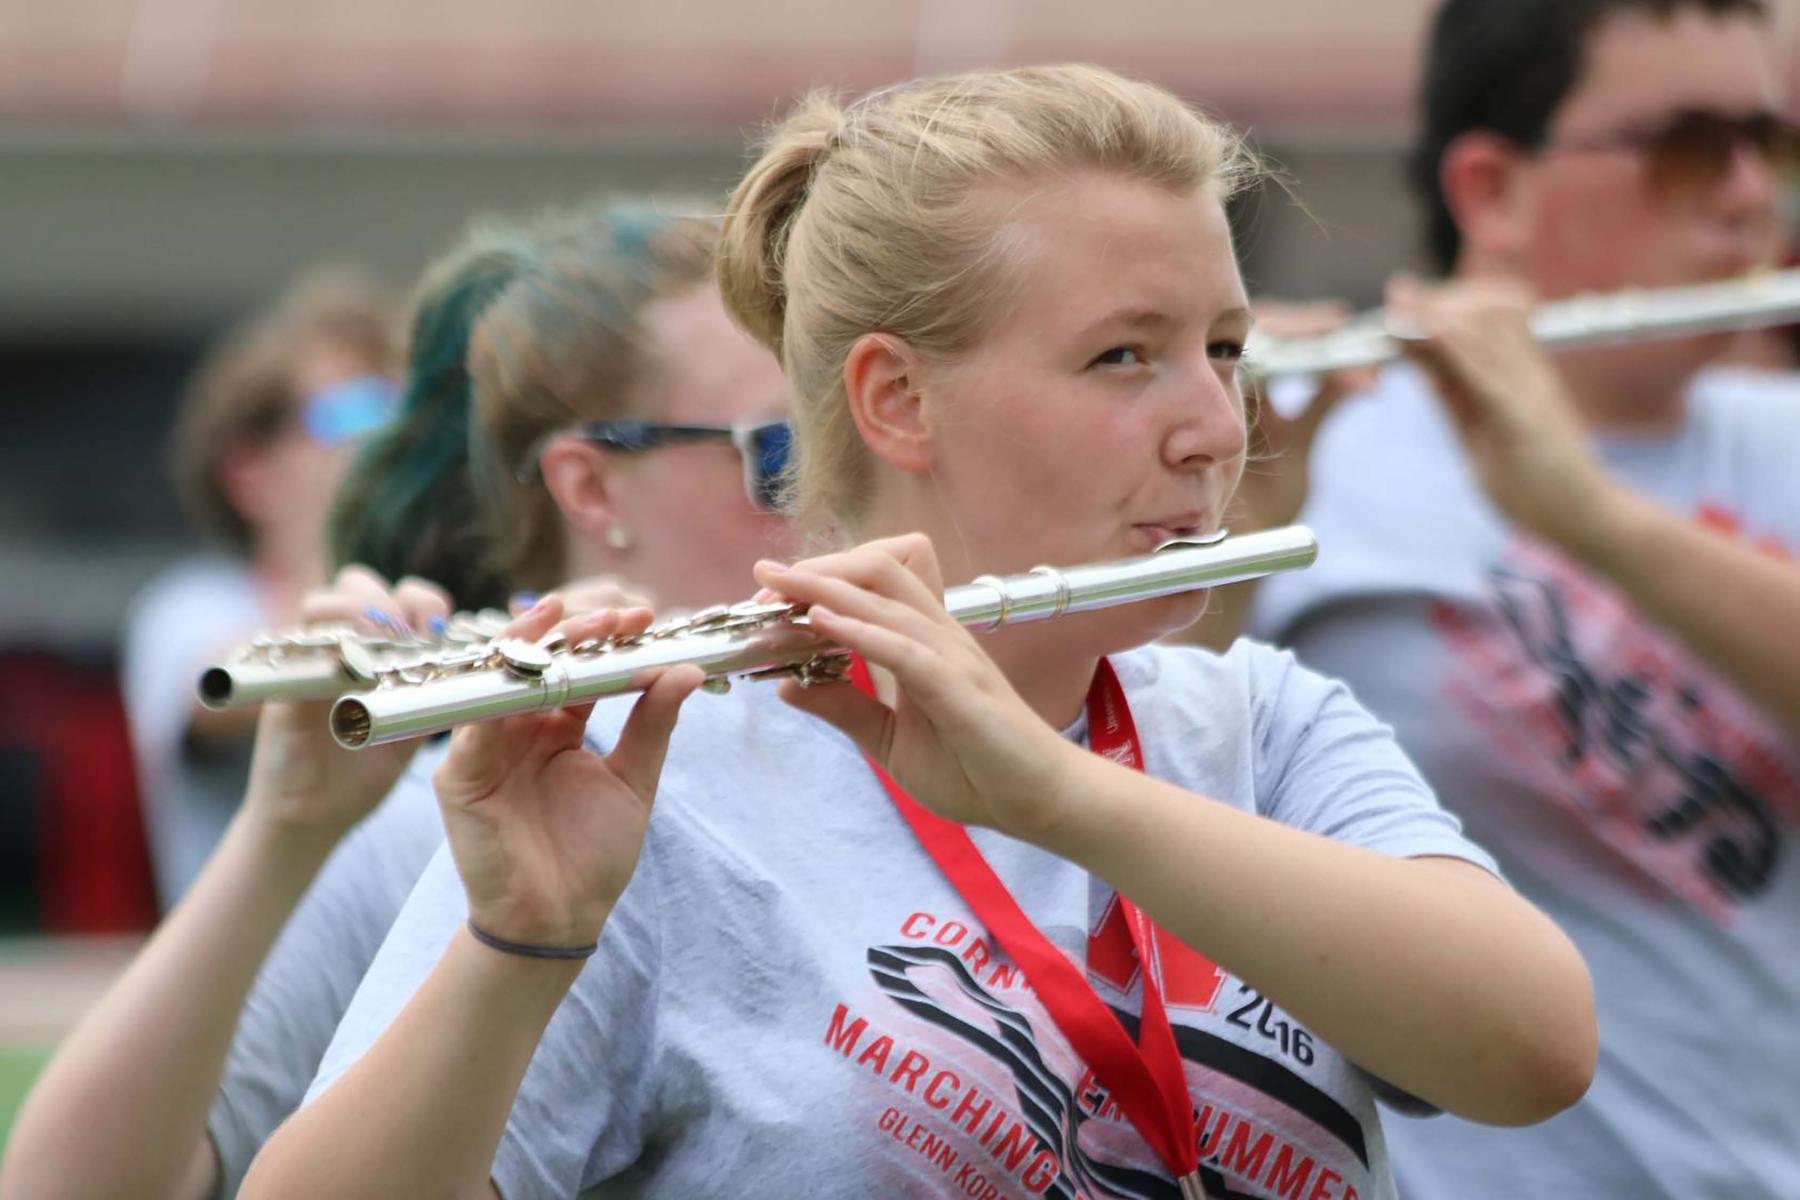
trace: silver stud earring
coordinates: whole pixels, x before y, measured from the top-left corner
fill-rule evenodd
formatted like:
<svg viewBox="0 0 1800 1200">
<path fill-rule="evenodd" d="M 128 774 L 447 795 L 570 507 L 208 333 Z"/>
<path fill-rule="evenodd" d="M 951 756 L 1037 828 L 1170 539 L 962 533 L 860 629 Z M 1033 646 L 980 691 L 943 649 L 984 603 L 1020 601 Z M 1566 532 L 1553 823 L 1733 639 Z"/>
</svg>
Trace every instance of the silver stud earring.
<svg viewBox="0 0 1800 1200">
<path fill-rule="evenodd" d="M 608 547 L 616 551 L 623 552 L 631 548 L 633 544 L 633 539 L 630 531 L 622 521 L 615 519 L 608 523 L 604 533 L 604 539 Z"/>
</svg>

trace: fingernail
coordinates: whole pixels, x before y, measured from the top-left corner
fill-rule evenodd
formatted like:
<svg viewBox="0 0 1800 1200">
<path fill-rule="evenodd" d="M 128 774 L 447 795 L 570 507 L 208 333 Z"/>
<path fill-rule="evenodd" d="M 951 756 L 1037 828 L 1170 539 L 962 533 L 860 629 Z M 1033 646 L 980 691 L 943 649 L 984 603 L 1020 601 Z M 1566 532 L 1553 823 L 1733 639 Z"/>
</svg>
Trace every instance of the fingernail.
<svg viewBox="0 0 1800 1200">
<path fill-rule="evenodd" d="M 512 602 L 515 607 L 528 611 L 536 608 L 541 601 L 541 594 L 534 592 L 520 592 L 513 596 Z"/>
<path fill-rule="evenodd" d="M 440 636 L 446 631 L 447 625 L 447 621 L 445 617 L 441 616 L 433 616 L 429 622 L 429 630 L 435 636 Z"/>
<path fill-rule="evenodd" d="M 387 628 L 395 628 L 395 621 L 389 614 L 375 607 L 371 607 L 365 610 L 364 616 L 373 622 Z"/>
</svg>

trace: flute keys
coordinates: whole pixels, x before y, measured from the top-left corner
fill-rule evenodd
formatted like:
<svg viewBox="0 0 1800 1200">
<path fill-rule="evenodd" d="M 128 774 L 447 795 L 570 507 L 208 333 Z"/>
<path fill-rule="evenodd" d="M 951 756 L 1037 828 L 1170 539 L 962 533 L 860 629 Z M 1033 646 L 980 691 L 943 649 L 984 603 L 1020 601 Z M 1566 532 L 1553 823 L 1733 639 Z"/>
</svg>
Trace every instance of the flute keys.
<svg viewBox="0 0 1800 1200">
<path fill-rule="evenodd" d="M 338 658 L 344 672 L 358 684 L 366 687 L 376 684 L 379 672 L 373 654 L 359 642 L 346 640 L 337 644 Z"/>
<path fill-rule="evenodd" d="M 553 660 L 551 651 L 542 645 L 516 638 L 509 638 L 500 641 L 495 647 L 505 667 L 515 675 L 525 678 L 540 678 L 551 668 Z"/>
</svg>

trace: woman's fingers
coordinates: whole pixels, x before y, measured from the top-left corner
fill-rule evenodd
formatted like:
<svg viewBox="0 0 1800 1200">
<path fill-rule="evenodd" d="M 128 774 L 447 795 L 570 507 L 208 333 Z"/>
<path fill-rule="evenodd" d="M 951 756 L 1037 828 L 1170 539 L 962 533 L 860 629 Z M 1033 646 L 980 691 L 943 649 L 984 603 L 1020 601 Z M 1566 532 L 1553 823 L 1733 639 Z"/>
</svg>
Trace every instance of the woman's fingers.
<svg viewBox="0 0 1800 1200">
<path fill-rule="evenodd" d="M 815 579 L 836 579 L 874 596 L 883 597 L 942 624 L 955 624 L 944 609 L 941 576 L 928 540 L 921 534 L 869 543 L 850 551 L 806 560 L 792 566 L 769 560 L 757 563 L 754 573 L 759 584 L 801 603 L 835 602 L 823 595 L 800 595 L 796 588 L 810 587 Z M 838 607 L 851 611 L 839 592 Z"/>
<path fill-rule="evenodd" d="M 577 645 L 583 642 L 601 640 L 615 635 L 619 629 L 621 613 L 613 608 L 583 612 L 562 621 L 556 628 L 556 633 L 570 645 Z"/>
<path fill-rule="evenodd" d="M 300 604 L 299 619 L 308 623 L 334 621 L 354 622 L 373 629 L 383 629 L 393 632 L 405 632 L 408 627 L 384 578 L 367 568 L 353 564 L 341 569 L 328 587 L 309 591 Z"/>
<path fill-rule="evenodd" d="M 908 636 L 902 632 L 856 618 L 824 606 L 815 606 L 812 611 L 815 627 L 827 640 L 862 655 L 867 661 L 890 671 L 904 695 L 927 712 L 941 714 L 956 698 L 951 691 L 969 687 L 968 679 L 955 676 L 952 664 L 958 660 L 939 653 L 930 644 Z"/>
<path fill-rule="evenodd" d="M 651 598 L 641 590 L 629 589 L 614 577 L 601 575 L 585 577 L 565 584 L 557 590 L 563 596 L 567 610 L 572 613 L 601 609 L 632 609 L 653 607 Z"/>
<path fill-rule="evenodd" d="M 861 581 L 820 574 L 801 567 L 779 569 L 770 575 L 790 600 L 812 608 L 825 607 L 851 617 L 902 633 L 910 639 L 928 641 L 950 636 L 966 637 L 944 611 L 941 600 L 935 601 L 935 609 L 923 608 L 892 597 Z"/>
<path fill-rule="evenodd" d="M 793 569 L 844 578 L 922 609 L 941 608 L 944 585 L 933 547 L 926 535 L 915 533 L 869 542 L 849 550 L 807 559 L 793 565 Z M 779 583 L 767 583 L 778 591 Z"/>
<path fill-rule="evenodd" d="M 393 590 L 393 600 L 401 617 L 413 630 L 434 636 L 442 633 L 452 609 L 452 602 L 448 593 L 436 584 L 416 576 L 408 576 L 401 579 Z"/>
<path fill-rule="evenodd" d="M 683 665 L 666 669 L 634 704 L 613 751 L 607 758 L 608 768 L 647 803 L 654 799 L 670 737 L 682 704 L 704 682 L 704 672 L 697 666 Z"/>
<path fill-rule="evenodd" d="M 849 682 L 802 685 L 797 679 L 782 681 L 779 690 L 780 698 L 796 709 L 825 721 L 848 736 L 865 755 L 877 762 L 886 764 L 892 737 L 893 710 L 874 698 L 865 695 Z"/>
<path fill-rule="evenodd" d="M 538 600 L 533 606 L 517 616 L 503 628 L 499 636 L 503 638 L 535 641 L 551 631 L 563 619 L 564 609 L 561 597 L 553 593 Z"/>
<path fill-rule="evenodd" d="M 638 606 L 621 609 L 618 613 L 619 623 L 615 636 L 622 637 L 634 637 L 645 632 L 655 621 L 655 612 L 649 606 Z"/>
</svg>

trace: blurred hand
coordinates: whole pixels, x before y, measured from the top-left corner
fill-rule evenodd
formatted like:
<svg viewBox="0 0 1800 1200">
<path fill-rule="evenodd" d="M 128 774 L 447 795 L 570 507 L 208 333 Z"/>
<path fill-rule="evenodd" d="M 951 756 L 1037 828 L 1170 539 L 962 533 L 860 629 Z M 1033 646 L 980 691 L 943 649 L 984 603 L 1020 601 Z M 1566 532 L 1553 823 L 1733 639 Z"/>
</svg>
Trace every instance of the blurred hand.
<svg viewBox="0 0 1800 1200">
<path fill-rule="evenodd" d="M 1049 819 L 1068 755 L 1080 754 L 1026 704 L 971 634 L 950 617 L 943 604 L 941 573 L 929 538 L 914 534 L 877 541 L 789 566 L 765 560 L 756 567 L 757 583 L 789 600 L 808 605 L 810 622 L 821 634 L 892 673 L 899 689 L 892 706 L 863 695 L 850 682 L 802 687 L 792 681 L 782 684 L 783 700 L 838 727 L 922 805 L 955 822 L 992 827 L 1028 839 Z"/>
<path fill-rule="evenodd" d="M 698 667 L 687 666 L 666 670 L 637 701 L 611 754 L 602 757 L 584 746 L 583 735 L 592 704 L 462 726 L 453 734 L 448 755 L 433 775 L 451 848 L 469 898 L 471 918 L 485 931 L 505 939 L 540 946 L 578 946 L 593 942 L 633 872 L 642 845 L 669 739 L 681 705 L 704 678 Z M 514 620 L 503 636 L 535 640 L 557 629 L 571 642 L 642 632 L 652 620 L 650 609 L 603 609 L 564 619 L 564 601 L 554 593 Z"/>
<path fill-rule="evenodd" d="M 1464 446 L 1477 479 L 1494 505 L 1524 532 L 1577 551 L 1595 535 L 1602 502 L 1613 485 L 1592 451 L 1588 437 L 1548 355 L 1529 330 L 1532 297 L 1521 285 L 1495 280 L 1464 281 L 1431 288 L 1404 277 L 1389 285 L 1389 310 L 1417 326 L 1425 338 L 1406 344 L 1406 353 L 1428 373 Z"/>
<path fill-rule="evenodd" d="M 568 581 L 557 588 L 555 594 L 561 598 L 565 615 L 571 616 L 602 609 L 655 608 L 654 598 L 612 575 L 591 575 Z M 511 601 L 511 614 L 517 618 L 536 604 L 538 597 L 520 594 Z"/>
<path fill-rule="evenodd" d="M 1344 397 L 1372 388 L 1376 373 L 1375 368 L 1354 368 L 1321 376 L 1308 403 L 1291 417 L 1282 415 L 1269 401 L 1266 382 L 1251 381 L 1245 395 L 1249 436 L 1249 454 L 1242 480 L 1232 502 L 1227 525 L 1241 533 L 1291 524 L 1302 510 L 1310 487 L 1309 461 L 1314 438 L 1325 419 Z M 1310 337 L 1328 333 L 1347 323 L 1349 310 L 1337 302 L 1294 304 L 1260 300 L 1254 303 L 1258 331 L 1280 337 Z"/>
<path fill-rule="evenodd" d="M 372 810 L 392 788 L 419 745 L 415 740 L 350 752 L 338 746 L 329 734 L 330 701 L 264 704 L 258 723 L 245 805 L 283 829 L 339 838 Z M 426 630 L 449 614 L 449 599 L 441 589 L 421 579 L 407 578 L 392 586 L 369 569 L 352 564 L 340 571 L 330 586 L 307 593 L 298 612 L 301 622 L 349 622 L 380 633 L 385 623 L 399 629 Z"/>
</svg>

